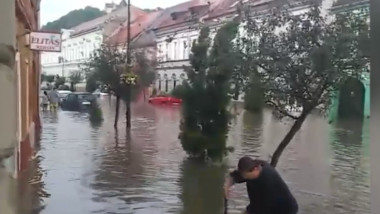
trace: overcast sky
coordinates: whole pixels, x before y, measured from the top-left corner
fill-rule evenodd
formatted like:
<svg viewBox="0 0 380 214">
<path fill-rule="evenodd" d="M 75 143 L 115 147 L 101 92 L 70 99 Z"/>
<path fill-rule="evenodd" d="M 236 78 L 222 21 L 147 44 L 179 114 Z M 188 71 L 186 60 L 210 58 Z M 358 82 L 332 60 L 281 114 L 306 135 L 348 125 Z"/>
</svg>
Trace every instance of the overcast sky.
<svg viewBox="0 0 380 214">
<path fill-rule="evenodd" d="M 105 3 L 109 3 L 113 0 L 41 0 L 41 24 L 43 25 L 48 22 L 53 21 L 57 19 L 66 14 L 72 10 L 83 8 L 87 6 L 97 7 L 103 11 Z M 169 7 L 189 0 L 130 0 L 132 5 L 136 6 L 140 8 L 155 8 L 160 7 L 164 8 Z M 121 0 L 114 0 L 115 3 L 119 3 Z"/>
</svg>

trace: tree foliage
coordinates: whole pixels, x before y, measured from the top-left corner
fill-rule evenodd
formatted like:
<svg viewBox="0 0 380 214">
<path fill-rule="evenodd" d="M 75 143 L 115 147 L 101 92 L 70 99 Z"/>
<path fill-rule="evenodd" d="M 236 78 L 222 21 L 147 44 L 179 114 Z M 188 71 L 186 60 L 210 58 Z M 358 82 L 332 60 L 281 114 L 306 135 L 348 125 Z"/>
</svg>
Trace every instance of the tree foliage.
<svg viewBox="0 0 380 214">
<path fill-rule="evenodd" d="M 83 9 L 74 10 L 63 16 L 57 20 L 48 23 L 41 28 L 44 30 L 52 30 L 59 31 L 62 29 L 69 29 L 78 25 L 85 22 L 92 20 L 101 16 L 105 15 L 105 12 L 93 7 L 88 6 Z"/>
<path fill-rule="evenodd" d="M 115 127 L 117 124 L 119 111 L 118 107 L 121 99 L 127 100 L 137 96 L 147 84 L 153 81 L 154 75 L 152 75 L 154 62 L 149 61 L 141 52 L 132 54 L 133 60 L 133 64 L 131 68 L 126 65 L 127 54 L 126 51 L 118 47 L 103 45 L 101 48 L 97 49 L 87 62 L 85 64 L 82 69 L 86 72 L 86 76 L 92 81 L 91 88 L 89 84 L 88 90 L 93 90 L 95 86 L 99 83 L 101 88 L 106 88 L 115 95 L 117 99 L 117 103 L 115 119 Z M 128 85 L 124 84 L 133 78 L 134 80 L 137 75 L 137 85 L 133 84 L 130 89 L 135 93 L 128 93 Z"/>
<path fill-rule="evenodd" d="M 180 137 L 183 148 L 190 156 L 200 158 L 221 158 L 229 150 L 226 146 L 226 134 L 228 130 L 228 125 L 229 117 L 227 109 L 230 99 L 229 95 L 231 76 L 235 66 L 234 55 L 233 53 L 234 47 L 233 41 L 236 36 L 238 25 L 235 21 L 226 24 L 218 30 L 214 40 L 213 46 L 210 50 L 211 41 L 209 36 L 210 32 L 209 28 L 205 27 L 201 29 L 198 40 L 193 45 L 190 60 L 192 68 L 187 70 L 188 82 L 185 82 L 183 91 L 181 92 L 183 101 L 183 120 L 180 127 L 181 131 Z"/>
<path fill-rule="evenodd" d="M 88 74 L 88 76 L 86 78 L 86 91 L 91 93 L 93 92 L 101 86 L 99 85 L 97 80 L 96 79 L 94 74 Z"/>
<path fill-rule="evenodd" d="M 66 89 L 65 85 L 66 81 L 66 78 L 65 77 L 61 77 L 58 75 L 56 75 L 55 78 L 54 87 L 57 89 L 65 90 Z"/>
<path fill-rule="evenodd" d="M 121 78 L 124 72 L 125 73 L 127 68 L 126 63 L 126 55 L 125 51 L 121 50 L 116 47 L 112 47 L 104 45 L 93 53 L 88 61 L 84 65 L 82 69 L 85 71 L 87 76 L 93 78 L 94 81 L 99 81 L 102 85 L 107 87 L 116 97 L 116 107 L 115 114 L 114 127 L 117 128 L 118 121 L 119 117 L 120 101 L 121 97 L 126 94 L 126 87 L 122 83 Z"/>
<path fill-rule="evenodd" d="M 42 74 L 41 79 L 43 81 L 45 81 L 49 83 L 53 83 L 55 79 L 55 75 L 48 75 Z"/>
<path fill-rule="evenodd" d="M 80 83 L 83 79 L 82 72 L 78 71 L 76 71 L 71 73 L 69 78 L 70 80 L 71 86 L 71 90 L 73 90 L 74 92 L 76 84 Z"/>
<path fill-rule="evenodd" d="M 146 96 L 145 91 L 146 87 L 147 88 L 151 85 L 154 80 L 156 75 L 155 74 L 156 61 L 148 59 L 144 51 L 135 51 L 133 54 L 134 63 L 132 68 L 133 72 L 137 75 L 138 79 L 138 83 L 134 90 L 136 91 L 132 94 L 138 95 L 142 92 L 144 96 L 144 100 Z"/>
<path fill-rule="evenodd" d="M 366 16 L 359 16 L 354 13 L 341 14 L 332 20 L 322 15 L 318 5 L 313 5 L 308 12 L 298 15 L 294 15 L 285 10 L 274 10 L 268 15 L 259 19 L 250 9 L 246 9 L 243 23 L 245 34 L 240 37 L 242 54 L 247 62 L 252 64 L 251 72 L 259 77 L 264 93 L 264 99 L 266 103 L 272 105 L 280 115 L 294 119 L 295 123 L 277 148 L 272 158 L 272 165 L 276 166 L 280 155 L 300 128 L 308 115 L 316 108 L 327 109 L 332 95 L 349 76 L 360 78 L 361 72 L 366 69 L 369 61 L 361 46 L 369 37 L 369 30 Z M 298 115 L 288 111 L 289 100 L 295 100 L 302 108 L 302 112 Z"/>
</svg>

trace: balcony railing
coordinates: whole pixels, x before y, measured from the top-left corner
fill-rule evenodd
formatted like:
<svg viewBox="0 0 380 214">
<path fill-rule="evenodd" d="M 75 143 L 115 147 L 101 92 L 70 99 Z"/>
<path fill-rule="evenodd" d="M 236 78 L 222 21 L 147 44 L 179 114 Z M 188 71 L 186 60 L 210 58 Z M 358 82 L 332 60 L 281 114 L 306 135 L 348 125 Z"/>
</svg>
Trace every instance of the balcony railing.
<svg viewBox="0 0 380 214">
<path fill-rule="evenodd" d="M 179 68 L 186 67 L 190 66 L 189 60 L 187 59 L 185 60 L 174 60 L 159 62 L 158 66 L 157 67 L 158 69 L 173 68 Z"/>
</svg>

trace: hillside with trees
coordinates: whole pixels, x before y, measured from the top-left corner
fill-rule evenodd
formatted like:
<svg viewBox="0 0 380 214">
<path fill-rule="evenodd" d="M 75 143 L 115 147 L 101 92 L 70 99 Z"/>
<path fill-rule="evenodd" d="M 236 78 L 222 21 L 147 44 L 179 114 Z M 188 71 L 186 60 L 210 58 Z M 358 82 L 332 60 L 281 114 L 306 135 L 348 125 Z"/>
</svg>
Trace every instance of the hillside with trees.
<svg viewBox="0 0 380 214">
<path fill-rule="evenodd" d="M 97 18 L 101 16 L 105 15 L 105 12 L 93 7 L 87 6 L 86 8 L 82 9 L 74 10 L 63 16 L 57 20 L 48 23 L 42 27 L 43 30 L 58 31 L 62 29 L 69 29 L 87 21 Z"/>
</svg>

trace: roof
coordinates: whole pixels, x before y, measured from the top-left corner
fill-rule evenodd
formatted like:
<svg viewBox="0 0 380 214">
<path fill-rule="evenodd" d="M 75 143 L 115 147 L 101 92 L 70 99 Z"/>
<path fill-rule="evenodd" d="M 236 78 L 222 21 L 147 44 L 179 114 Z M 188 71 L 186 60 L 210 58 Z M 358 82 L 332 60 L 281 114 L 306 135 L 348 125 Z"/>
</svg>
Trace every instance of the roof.
<svg viewBox="0 0 380 214">
<path fill-rule="evenodd" d="M 145 31 L 147 31 L 152 23 L 159 17 L 162 11 L 154 11 L 154 12 L 143 14 L 138 17 L 132 22 L 130 27 L 131 29 L 131 38 L 132 40 Z M 124 43 L 127 41 L 128 35 L 128 21 L 126 21 L 118 28 L 114 31 L 106 41 L 109 44 L 119 44 Z"/>
<path fill-rule="evenodd" d="M 212 3 L 212 2 L 219 1 L 221 0 L 191 0 L 193 1 L 188 1 L 168 8 L 164 10 L 162 14 L 161 21 L 155 28 L 157 29 L 174 25 L 192 20 L 196 18 L 199 18 L 207 14 L 209 7 Z"/>
<path fill-rule="evenodd" d="M 211 18 L 220 16 L 233 11 L 236 11 L 236 7 L 233 7 L 240 1 L 238 0 L 220 0 L 210 12 L 207 18 Z"/>
<path fill-rule="evenodd" d="M 172 7 L 165 10 L 163 16 L 165 17 L 162 21 L 156 28 L 156 30 L 163 28 L 167 28 L 173 26 L 178 26 L 184 23 L 187 23 L 191 21 L 202 21 L 202 19 L 206 19 L 211 16 L 214 17 L 224 15 L 237 10 L 235 6 L 240 0 L 192 0 Z"/>
<path fill-rule="evenodd" d="M 345 7 L 349 8 L 363 5 L 367 5 L 369 4 L 369 0 L 338 0 L 333 3 L 333 10 L 337 8 Z"/>
<path fill-rule="evenodd" d="M 116 19 L 119 19 L 120 21 L 124 21 L 127 19 L 128 7 L 123 7 L 117 9 L 110 13 L 105 15 L 81 24 L 77 26 L 72 28 L 74 31 L 72 35 L 76 35 L 84 33 L 98 28 L 105 24 L 108 20 L 109 21 Z M 141 15 L 146 13 L 141 9 L 131 5 L 131 20 L 135 19 Z"/>
</svg>

